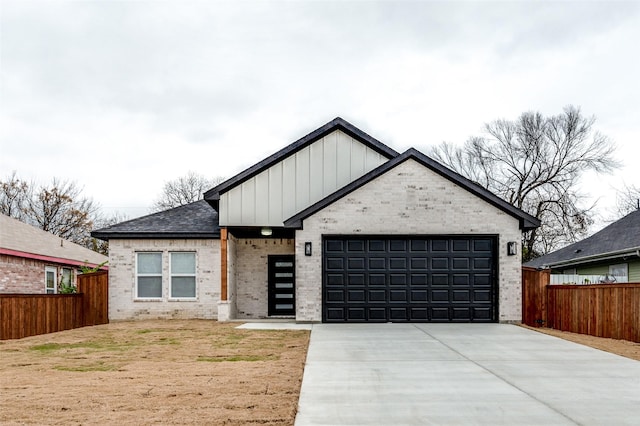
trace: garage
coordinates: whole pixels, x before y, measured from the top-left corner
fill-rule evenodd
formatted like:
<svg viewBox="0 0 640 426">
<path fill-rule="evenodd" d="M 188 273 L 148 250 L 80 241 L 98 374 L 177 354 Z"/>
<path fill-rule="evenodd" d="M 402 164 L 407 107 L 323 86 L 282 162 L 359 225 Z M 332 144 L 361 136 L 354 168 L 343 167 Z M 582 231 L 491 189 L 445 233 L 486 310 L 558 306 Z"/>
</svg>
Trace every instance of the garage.
<svg viewBox="0 0 640 426">
<path fill-rule="evenodd" d="M 323 263 L 322 322 L 494 322 L 498 319 L 497 305 L 496 236 L 439 236 L 426 236 L 385 237 L 377 236 L 332 236 L 323 238 Z"/>
</svg>

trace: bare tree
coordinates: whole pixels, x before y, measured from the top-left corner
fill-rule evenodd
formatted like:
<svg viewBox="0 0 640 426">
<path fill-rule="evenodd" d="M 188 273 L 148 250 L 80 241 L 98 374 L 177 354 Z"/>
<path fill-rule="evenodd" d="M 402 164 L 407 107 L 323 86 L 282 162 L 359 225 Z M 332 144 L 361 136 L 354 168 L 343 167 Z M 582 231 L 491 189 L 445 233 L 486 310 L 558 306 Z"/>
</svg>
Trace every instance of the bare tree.
<svg viewBox="0 0 640 426">
<path fill-rule="evenodd" d="M 153 211 L 161 211 L 187 204 L 202 199 L 204 192 L 213 187 L 225 179 L 221 177 L 210 179 L 191 171 L 186 175 L 165 183 L 161 194 L 154 203 L 151 209 Z"/>
<path fill-rule="evenodd" d="M 93 225 L 93 229 L 99 229 L 106 228 L 115 224 L 129 220 L 128 215 L 119 212 L 115 212 L 108 216 L 99 215 L 95 220 Z M 109 246 L 108 241 L 100 240 L 96 238 L 91 237 L 89 241 L 88 248 L 101 254 L 108 255 L 109 250 Z"/>
<path fill-rule="evenodd" d="M 16 171 L 13 171 L 11 175 L 7 177 L 5 181 L 0 181 L 0 213 L 22 221 L 25 221 L 25 213 L 28 202 L 31 196 L 31 185 L 28 183 L 17 178 Z"/>
<path fill-rule="evenodd" d="M 98 206 L 89 198 L 82 196 L 80 188 L 74 182 L 64 181 L 54 178 L 49 185 L 36 187 L 33 183 L 28 183 L 18 178 L 15 172 L 4 181 L 0 181 L 0 212 L 53 234 L 91 249 L 95 248 L 90 233 L 96 221 L 100 218 L 100 212 Z"/>
<path fill-rule="evenodd" d="M 636 210 L 640 209 L 640 189 L 634 185 L 625 185 L 624 189 L 617 191 L 616 198 L 616 210 L 617 218 L 622 217 Z"/>
<path fill-rule="evenodd" d="M 575 241 L 585 235 L 593 221 L 593 206 L 583 206 L 584 197 L 578 190 L 579 179 L 587 171 L 607 173 L 620 165 L 612 158 L 616 147 L 611 140 L 593 129 L 595 118 L 582 116 L 579 108 L 567 106 L 561 114 L 546 117 L 537 112 L 525 112 L 516 121 L 498 120 L 485 125 L 486 137 L 474 137 L 468 140 L 462 148 L 445 143 L 432 149 L 431 156 L 505 199 L 512 204 L 541 220 L 543 226 L 527 233 L 523 236 L 523 260 L 529 260 L 555 249 L 564 244 Z"/>
<path fill-rule="evenodd" d="M 74 182 L 58 180 L 54 178 L 49 186 L 40 186 L 28 200 L 26 211 L 27 221 L 43 230 L 73 242 L 89 247 L 90 235 L 94 221 L 97 217 L 99 210 L 92 200 L 81 195 L 81 190 Z"/>
</svg>

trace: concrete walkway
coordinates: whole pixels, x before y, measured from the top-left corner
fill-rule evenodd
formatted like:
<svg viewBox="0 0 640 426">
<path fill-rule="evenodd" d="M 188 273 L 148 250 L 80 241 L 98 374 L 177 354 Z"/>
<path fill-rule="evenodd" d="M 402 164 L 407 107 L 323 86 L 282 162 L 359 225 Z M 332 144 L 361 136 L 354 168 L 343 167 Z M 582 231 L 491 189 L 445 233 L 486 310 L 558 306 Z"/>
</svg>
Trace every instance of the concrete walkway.
<svg viewBox="0 0 640 426">
<path fill-rule="evenodd" d="M 492 324 L 366 324 L 340 325 L 322 324 L 313 326 L 295 425 L 607 425 L 640 424 L 640 362 L 621 357 L 512 325 Z"/>
</svg>

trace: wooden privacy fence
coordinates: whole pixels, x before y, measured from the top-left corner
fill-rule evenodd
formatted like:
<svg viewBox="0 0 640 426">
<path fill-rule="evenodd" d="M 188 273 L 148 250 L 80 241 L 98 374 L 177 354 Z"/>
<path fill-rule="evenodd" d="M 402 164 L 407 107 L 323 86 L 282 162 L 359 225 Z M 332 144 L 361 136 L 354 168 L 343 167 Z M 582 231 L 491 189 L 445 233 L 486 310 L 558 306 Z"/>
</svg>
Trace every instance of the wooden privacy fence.
<svg viewBox="0 0 640 426">
<path fill-rule="evenodd" d="M 108 273 L 104 271 L 94 273 L 79 275 L 77 282 L 78 293 L 65 295 L 27 294 L 0 294 L 0 340 L 15 339 L 36 335 L 49 333 L 81 327 L 108 323 Z"/>
<path fill-rule="evenodd" d="M 591 285 L 549 285 L 549 271 L 540 271 L 530 268 L 523 268 L 523 323 L 532 326 L 544 326 L 560 330 L 596 336 L 640 342 L 640 283 L 599 284 Z"/>
</svg>

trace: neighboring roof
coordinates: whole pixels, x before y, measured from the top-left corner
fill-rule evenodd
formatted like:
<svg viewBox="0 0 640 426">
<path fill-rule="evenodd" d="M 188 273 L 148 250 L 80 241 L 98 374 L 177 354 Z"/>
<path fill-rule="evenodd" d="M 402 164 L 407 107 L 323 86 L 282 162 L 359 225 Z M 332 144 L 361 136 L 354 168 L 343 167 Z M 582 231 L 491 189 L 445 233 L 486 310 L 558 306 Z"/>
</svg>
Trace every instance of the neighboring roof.
<svg viewBox="0 0 640 426">
<path fill-rule="evenodd" d="M 357 189 L 405 161 L 409 159 L 413 159 L 434 172 L 458 185 L 492 205 L 518 219 L 522 230 L 530 230 L 540 226 L 540 221 L 534 217 L 508 203 L 484 188 L 476 184 L 413 148 L 394 158 L 311 206 L 285 221 L 285 227 L 301 228 L 303 220 Z"/>
<path fill-rule="evenodd" d="M 396 157 L 399 153 L 384 144 L 341 118 L 337 117 L 335 119 L 284 148 L 260 162 L 204 193 L 204 199 L 217 208 L 216 204 L 221 194 L 244 182 L 270 167 L 274 164 L 317 141 L 336 130 L 340 130 L 375 151 L 388 158 Z"/>
<path fill-rule="evenodd" d="M 93 231 L 91 235 L 97 238 L 105 240 L 114 239 L 140 239 L 149 238 L 160 239 L 183 238 L 203 239 L 212 238 L 216 239 L 220 237 L 220 229 L 218 223 L 218 213 L 202 199 L 195 202 L 168 210 L 119 223 L 109 227 Z"/>
<path fill-rule="evenodd" d="M 9 255 L 78 266 L 86 265 L 95 266 L 108 261 L 108 257 L 30 225 L 0 213 L 0 253 Z"/>
<path fill-rule="evenodd" d="M 640 248 L 640 210 L 636 210 L 619 220 L 611 224 L 589 237 L 585 239 L 526 263 L 523 265 L 537 268 L 542 267 L 569 266 L 573 264 L 587 263 L 599 260 L 612 259 L 632 255 L 638 255 Z"/>
</svg>

